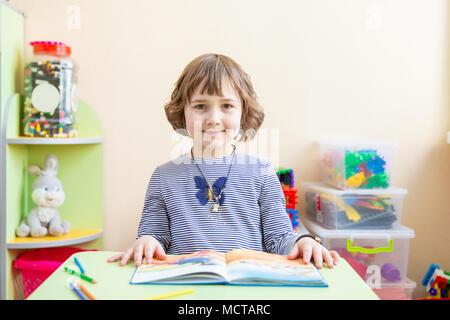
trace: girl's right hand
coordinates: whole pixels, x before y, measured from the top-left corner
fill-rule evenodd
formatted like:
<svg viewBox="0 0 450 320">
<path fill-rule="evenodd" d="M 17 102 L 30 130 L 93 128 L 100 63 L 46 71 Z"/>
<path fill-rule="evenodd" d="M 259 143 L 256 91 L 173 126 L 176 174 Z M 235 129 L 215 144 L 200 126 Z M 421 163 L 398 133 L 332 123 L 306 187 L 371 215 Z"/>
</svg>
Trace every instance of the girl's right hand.
<svg viewBox="0 0 450 320">
<path fill-rule="evenodd" d="M 145 257 L 146 263 L 150 264 L 153 257 L 157 258 L 164 261 L 167 257 L 160 243 L 153 237 L 148 235 L 144 235 L 135 241 L 131 247 L 124 252 L 115 255 L 107 259 L 108 262 L 112 262 L 120 260 L 119 266 L 123 266 L 131 259 L 132 255 L 136 266 L 141 266 L 142 258 Z"/>
</svg>

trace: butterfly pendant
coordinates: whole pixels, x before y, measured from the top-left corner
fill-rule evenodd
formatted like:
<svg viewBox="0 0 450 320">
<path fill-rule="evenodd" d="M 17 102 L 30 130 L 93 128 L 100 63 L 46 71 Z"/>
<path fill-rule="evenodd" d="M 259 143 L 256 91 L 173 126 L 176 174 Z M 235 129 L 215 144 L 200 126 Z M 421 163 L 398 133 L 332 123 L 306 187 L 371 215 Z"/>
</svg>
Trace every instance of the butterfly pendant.
<svg viewBox="0 0 450 320">
<path fill-rule="evenodd" d="M 213 208 L 213 212 L 217 212 L 219 207 L 223 204 L 225 196 L 223 191 L 220 198 L 217 203 L 215 199 L 218 197 L 225 183 L 226 179 L 225 177 L 221 177 L 216 180 L 210 190 L 204 178 L 200 176 L 195 176 L 194 179 L 196 188 L 199 189 L 196 194 L 196 197 L 202 205 L 207 204 L 210 200 L 214 202 Z"/>
</svg>

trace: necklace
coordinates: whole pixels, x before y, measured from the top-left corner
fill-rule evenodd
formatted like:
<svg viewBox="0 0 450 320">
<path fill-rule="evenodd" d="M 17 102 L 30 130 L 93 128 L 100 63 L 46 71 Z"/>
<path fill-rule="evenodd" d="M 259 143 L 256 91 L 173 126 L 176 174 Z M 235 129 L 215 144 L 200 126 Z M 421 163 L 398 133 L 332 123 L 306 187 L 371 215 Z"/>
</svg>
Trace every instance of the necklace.
<svg viewBox="0 0 450 320">
<path fill-rule="evenodd" d="M 212 202 L 214 197 L 214 203 L 212 207 L 212 211 L 213 213 L 217 213 L 219 212 L 220 204 L 220 200 L 222 196 L 223 191 L 228 180 L 231 170 L 232 165 L 234 161 L 236 146 L 232 144 L 233 148 L 233 152 L 232 153 L 233 157 L 227 175 L 219 193 L 217 196 L 215 196 L 212 188 L 197 163 L 193 162 L 195 163 L 205 182 L 208 188 L 208 200 Z M 193 161 L 194 159 L 193 152 L 193 148 L 191 148 L 191 154 Z"/>
</svg>

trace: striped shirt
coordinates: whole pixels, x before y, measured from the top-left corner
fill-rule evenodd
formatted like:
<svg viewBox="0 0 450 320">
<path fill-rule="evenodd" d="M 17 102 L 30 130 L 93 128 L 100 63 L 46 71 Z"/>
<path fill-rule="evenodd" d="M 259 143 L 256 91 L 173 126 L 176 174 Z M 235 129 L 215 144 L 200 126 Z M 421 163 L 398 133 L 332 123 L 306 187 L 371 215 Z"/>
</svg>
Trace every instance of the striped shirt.
<svg viewBox="0 0 450 320">
<path fill-rule="evenodd" d="M 211 187 L 218 178 L 227 176 L 233 156 L 231 155 L 219 158 L 193 159 L 184 155 L 159 166 L 154 170 L 148 185 L 141 219 L 139 225 L 137 238 L 146 235 L 151 235 L 159 241 L 167 254 L 184 254 L 204 250 L 214 250 L 220 252 L 226 252 L 233 249 L 243 248 L 279 254 L 288 254 L 300 235 L 293 230 L 286 208 L 286 201 L 278 178 L 270 161 L 261 159 L 242 153 L 236 153 L 230 173 L 222 194 L 223 202 L 218 213 L 212 213 L 212 201 L 208 201 L 208 191 L 196 185 L 195 179 L 203 179 L 199 167 Z"/>
</svg>

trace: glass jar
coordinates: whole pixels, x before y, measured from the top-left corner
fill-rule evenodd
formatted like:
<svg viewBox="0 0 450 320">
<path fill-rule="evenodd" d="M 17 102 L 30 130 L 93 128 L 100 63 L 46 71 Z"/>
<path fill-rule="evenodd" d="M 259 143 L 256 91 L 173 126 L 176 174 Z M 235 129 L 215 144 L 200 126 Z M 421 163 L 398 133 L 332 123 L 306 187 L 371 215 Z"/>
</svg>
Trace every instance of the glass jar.
<svg viewBox="0 0 450 320">
<path fill-rule="evenodd" d="M 38 137 L 74 137 L 77 135 L 75 114 L 78 102 L 78 92 L 75 75 L 77 67 L 74 61 L 70 58 L 71 52 L 71 48 L 64 43 L 58 42 L 39 41 L 30 43 L 33 47 L 33 56 L 30 62 L 25 67 L 24 104 L 23 125 L 23 133 L 25 136 Z"/>
</svg>

